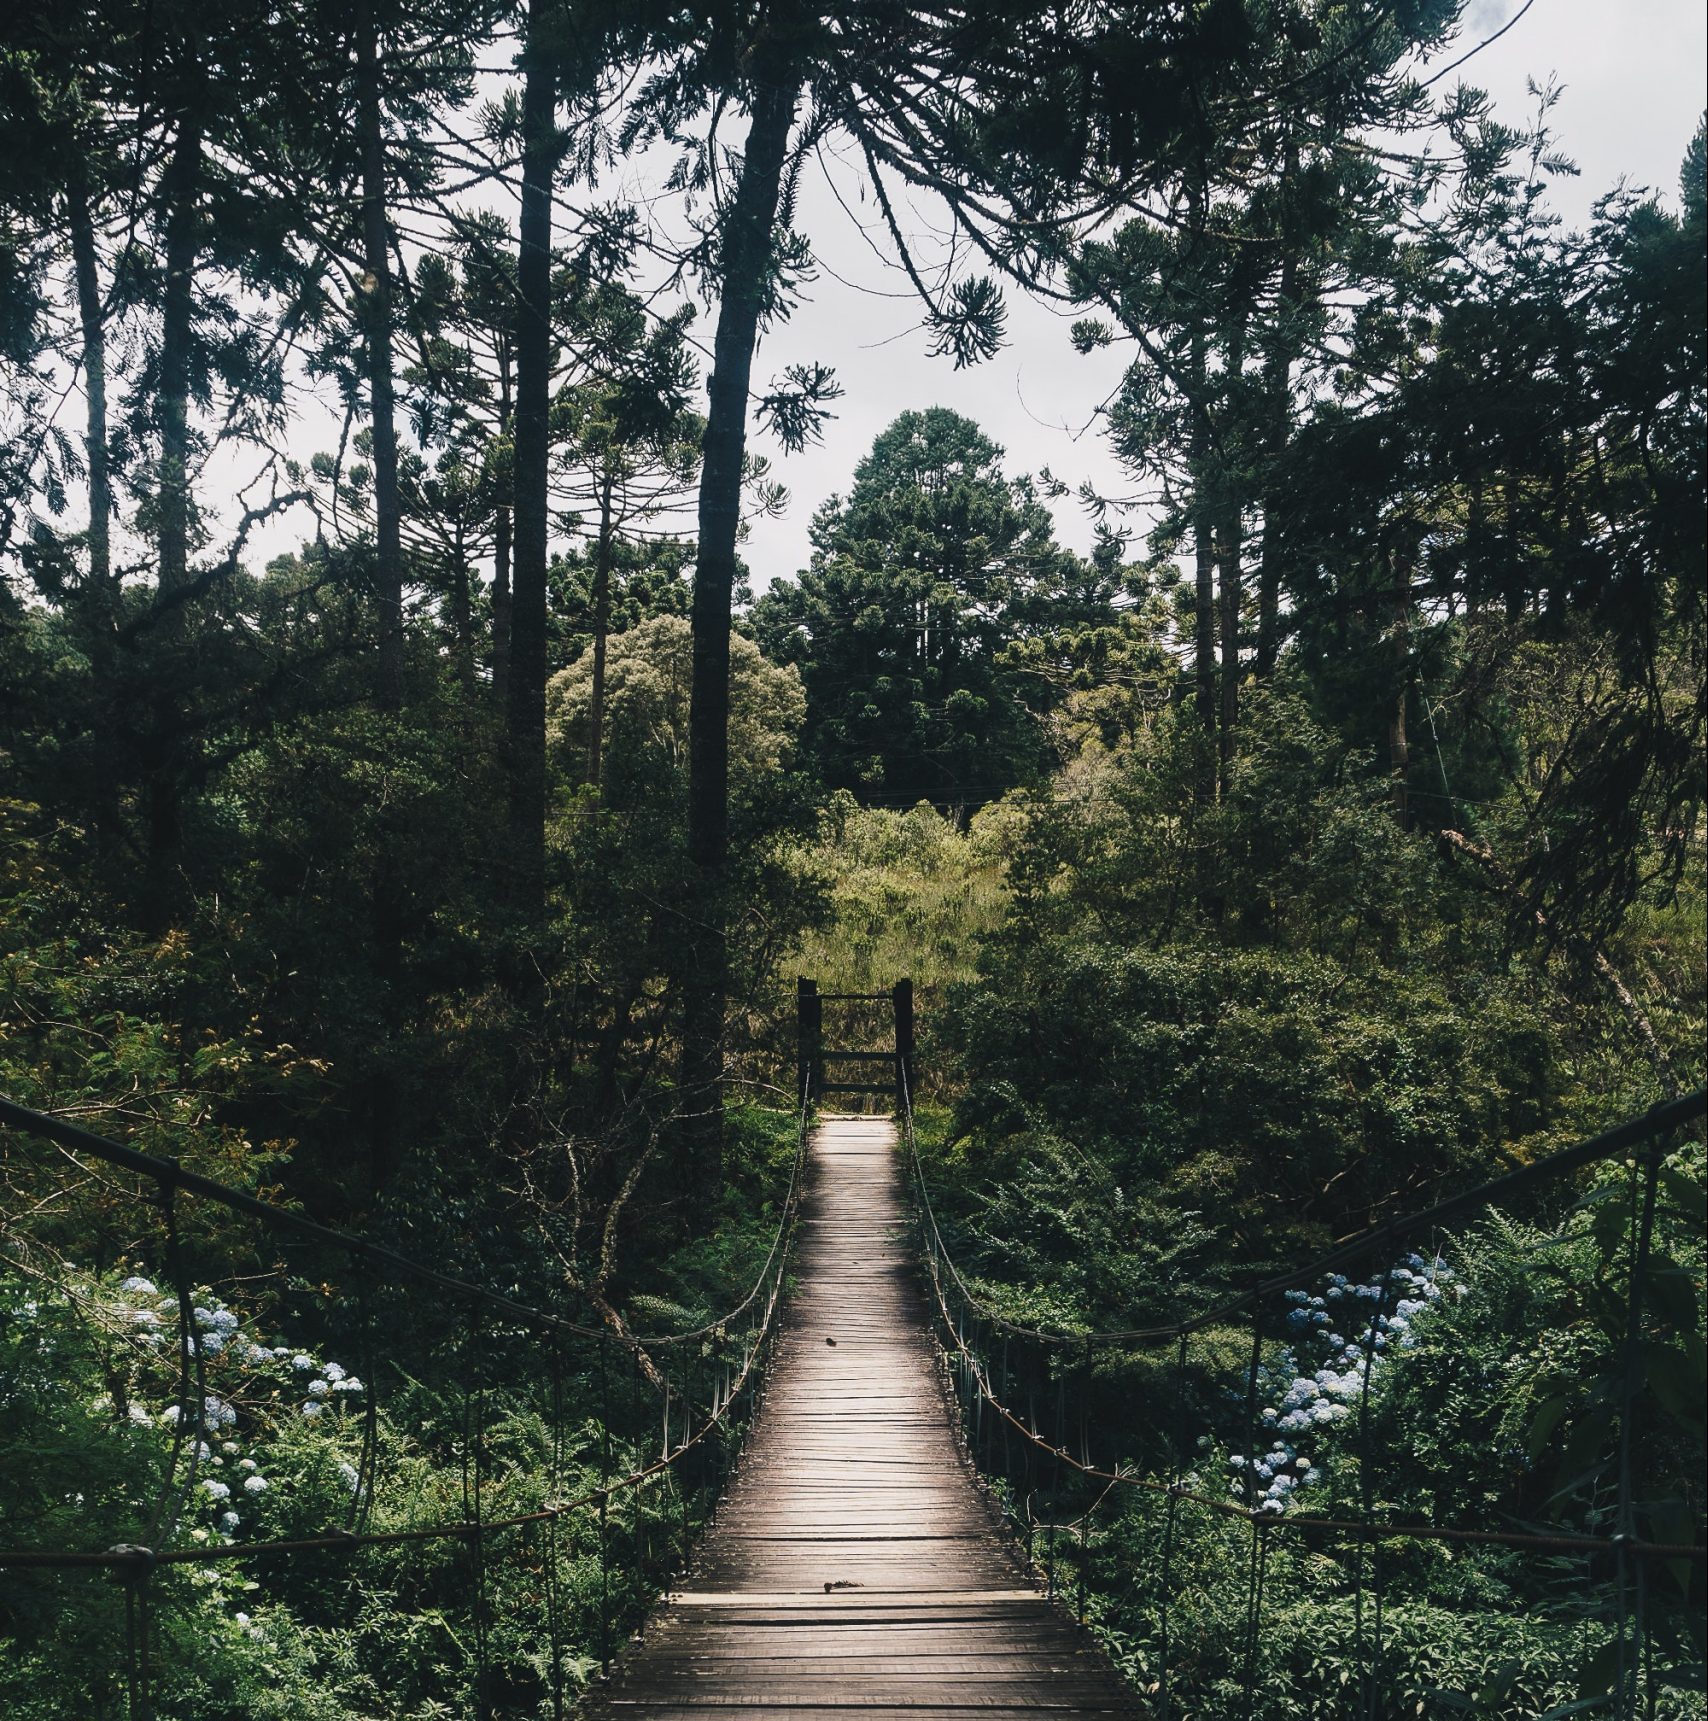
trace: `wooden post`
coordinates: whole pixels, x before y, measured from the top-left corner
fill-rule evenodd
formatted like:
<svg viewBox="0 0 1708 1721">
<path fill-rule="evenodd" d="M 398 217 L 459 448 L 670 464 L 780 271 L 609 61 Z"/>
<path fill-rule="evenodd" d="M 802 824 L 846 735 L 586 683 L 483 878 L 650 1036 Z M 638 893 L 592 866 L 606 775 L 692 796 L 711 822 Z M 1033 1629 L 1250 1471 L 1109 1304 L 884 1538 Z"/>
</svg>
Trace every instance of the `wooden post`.
<svg viewBox="0 0 1708 1721">
<path fill-rule="evenodd" d="M 823 1079 L 823 1006 L 815 979 L 800 977 L 797 982 L 798 1089 L 808 1105 L 816 1105 L 821 1095 Z"/>
<path fill-rule="evenodd" d="M 903 1090 L 907 1095 L 910 1106 L 914 1084 L 914 1001 L 912 980 L 904 977 L 895 983 L 892 993 L 895 1025 L 895 1050 L 899 1101 Z"/>
</svg>

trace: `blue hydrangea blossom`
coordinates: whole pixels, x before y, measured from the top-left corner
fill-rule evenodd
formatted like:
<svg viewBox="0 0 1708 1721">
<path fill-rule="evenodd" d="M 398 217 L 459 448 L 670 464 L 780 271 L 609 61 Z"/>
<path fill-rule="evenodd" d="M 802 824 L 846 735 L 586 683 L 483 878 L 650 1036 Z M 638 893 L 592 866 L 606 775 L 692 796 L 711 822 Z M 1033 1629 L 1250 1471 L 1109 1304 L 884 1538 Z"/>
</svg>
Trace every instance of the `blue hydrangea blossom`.
<svg viewBox="0 0 1708 1721">
<path fill-rule="evenodd" d="M 1443 1296 L 1460 1292 L 1459 1280 L 1444 1260 L 1414 1254 L 1367 1282 L 1355 1282 L 1338 1273 L 1327 1275 L 1318 1294 L 1298 1288 L 1287 1292 L 1286 1343 L 1264 1364 L 1257 1380 L 1263 1404 L 1259 1422 L 1274 1442 L 1268 1452 L 1253 1458 L 1238 1452 L 1229 1456 L 1230 1492 L 1243 1501 L 1253 1489 L 1257 1511 L 1280 1513 L 1296 1491 L 1326 1474 L 1316 1461 L 1299 1451 L 1299 1440 L 1322 1434 L 1352 1417 L 1368 1380 L 1372 1385 L 1391 1361 L 1392 1347 L 1408 1348 L 1417 1342 L 1416 1325 Z M 1350 1328 L 1351 1337 L 1333 1328 Z"/>
</svg>

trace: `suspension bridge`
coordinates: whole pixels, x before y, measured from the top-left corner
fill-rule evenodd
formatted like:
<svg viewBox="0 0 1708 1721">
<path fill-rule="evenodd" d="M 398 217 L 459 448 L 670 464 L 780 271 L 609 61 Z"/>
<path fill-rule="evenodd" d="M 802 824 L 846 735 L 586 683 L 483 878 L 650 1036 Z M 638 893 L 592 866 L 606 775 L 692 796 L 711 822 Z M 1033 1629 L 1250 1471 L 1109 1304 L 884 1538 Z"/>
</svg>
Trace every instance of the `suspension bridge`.
<svg viewBox="0 0 1708 1721">
<path fill-rule="evenodd" d="M 1040 1593 L 1004 1536 L 998 1514 L 975 1487 L 958 1442 L 905 1231 L 894 1126 L 874 1117 L 831 1117 L 812 1132 L 812 1176 L 802 1218 L 790 1307 L 769 1373 L 766 1399 L 732 1487 L 680 1592 L 673 1593 L 592 1714 L 656 1718 L 738 1714 L 929 1716 L 973 1710 L 997 1720 L 1041 1713 L 1066 1716 L 1130 1714 L 1131 1695 L 1089 1639 Z"/>
<path fill-rule="evenodd" d="M 450 1541 L 462 1552 L 472 1633 L 469 1715 L 670 1721 L 695 1716 L 1102 1715 L 1187 1716 L 1280 1714 L 1269 1642 L 1278 1548 L 1315 1549 L 1351 1613 L 1335 1714 L 1375 1719 L 1396 1712 L 1385 1667 L 1387 1569 L 1409 1548 L 1461 1544 L 1554 1561 L 1601 1601 L 1600 1688 L 1569 1712 L 1632 1718 L 1657 1712 L 1651 1633 L 1659 1569 L 1700 1588 L 1703 1540 L 1656 1536 L 1637 1472 L 1636 1417 L 1657 1290 L 1656 1229 L 1667 1152 L 1705 1113 L 1700 1091 L 1372 1232 L 1174 1324 L 1107 1332 L 1054 1331 L 1010 1319 L 984 1301 L 954 1260 L 914 1132 L 912 989 L 847 1000 L 801 983 L 797 1149 L 766 1261 L 740 1303 L 690 1330 L 639 1334 L 524 1301 L 3 1099 L 0 1124 L 87 1165 L 119 1170 L 158 1211 L 160 1270 L 177 1301 L 175 1435 L 159 1494 L 134 1540 L 105 1548 L 21 1547 L 0 1550 L 0 1569 L 44 1575 L 105 1570 L 123 1601 L 124 1688 L 129 1721 L 171 1721 L 157 1653 L 162 1580 L 174 1567 L 334 1558 L 368 1548 Z M 1339 1396 L 1356 1429 L 1358 1488 L 1316 1511 L 1259 1484 L 1255 1456 L 1277 1425 L 1269 1381 L 1302 1286 L 1336 1271 L 1386 1268 L 1403 1245 L 1552 1189 L 1568 1202 L 1577 1176 L 1605 1163 L 1627 1167 L 1619 1219 L 1628 1250 L 1616 1310 L 1620 1365 L 1606 1422 L 1614 1453 L 1609 1508 L 1590 1526 L 1402 1519 L 1381 1499 L 1378 1472 L 1405 1455 L 1378 1451 L 1370 1431 L 1372 1362 L 1401 1302 L 1397 1279 L 1378 1270 L 1358 1311 L 1368 1336 Z M 283 1539 L 191 1538 L 186 1510 L 208 1461 L 209 1380 L 180 1218 L 187 1202 L 209 1202 L 347 1267 L 371 1380 L 380 1379 L 372 1308 L 383 1287 L 427 1288 L 466 1325 L 458 1356 L 465 1462 L 462 1512 L 440 1521 L 378 1524 L 380 1392 L 369 1391 L 359 1421 L 360 1456 L 343 1521 Z M 535 1506 L 494 1513 L 485 1358 L 503 1341 L 543 1364 L 547 1443 Z M 1143 1647 L 1118 1672 L 1094 1631 L 1089 1591 L 1121 1582 L 1129 1550 L 1106 1535 L 1130 1499 L 1151 1501 L 1142 1575 L 1156 1603 Z M 1231 1651 L 1211 1666 L 1198 1620 L 1179 1617 L 1205 1524 L 1238 1550 L 1244 1578 Z M 540 1651 L 520 1670 L 494 1651 L 496 1576 L 509 1561 L 527 1574 Z M 893 1043 L 884 1049 L 827 1047 L 823 1006 L 847 1001 L 893 1012 Z M 1231 1490 L 1200 1474 L 1196 1453 L 1211 1437 L 1255 1455 Z M 613 1424 L 651 1404 L 652 1447 L 613 1441 Z M 891 1104 L 889 1113 L 827 1114 L 831 1093 Z M 572 1454 L 570 1424 L 591 1414 L 601 1435 Z M 631 1636 L 650 1583 L 668 1573 L 664 1594 Z M 1245 1365 L 1227 1363 L 1232 1332 L 1244 1333 Z M 1445 1697 L 1405 1713 L 1464 1713 Z M 692 1503 L 714 1508 L 694 1537 Z"/>
</svg>

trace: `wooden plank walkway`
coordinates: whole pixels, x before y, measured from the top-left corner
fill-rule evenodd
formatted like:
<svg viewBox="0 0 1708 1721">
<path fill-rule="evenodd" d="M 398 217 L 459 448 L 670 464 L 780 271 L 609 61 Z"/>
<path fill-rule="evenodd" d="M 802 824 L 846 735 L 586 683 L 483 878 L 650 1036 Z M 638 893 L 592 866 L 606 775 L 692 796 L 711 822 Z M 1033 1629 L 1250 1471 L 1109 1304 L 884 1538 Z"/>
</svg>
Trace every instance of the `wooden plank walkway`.
<svg viewBox="0 0 1708 1721">
<path fill-rule="evenodd" d="M 821 1122 L 813 1142 L 813 1178 L 797 1244 L 794 1295 L 780 1336 L 764 1405 L 737 1475 L 682 1591 L 667 1598 L 605 1687 L 591 1694 L 582 1713 L 596 1721 L 728 1721 L 739 1716 L 862 1717 L 862 1721 L 975 1713 L 982 1718 L 1133 1714 L 1133 1697 L 1092 1642 L 1029 1584 L 964 1466 L 903 1233 L 894 1127 L 885 1117 L 844 1117 Z"/>
</svg>

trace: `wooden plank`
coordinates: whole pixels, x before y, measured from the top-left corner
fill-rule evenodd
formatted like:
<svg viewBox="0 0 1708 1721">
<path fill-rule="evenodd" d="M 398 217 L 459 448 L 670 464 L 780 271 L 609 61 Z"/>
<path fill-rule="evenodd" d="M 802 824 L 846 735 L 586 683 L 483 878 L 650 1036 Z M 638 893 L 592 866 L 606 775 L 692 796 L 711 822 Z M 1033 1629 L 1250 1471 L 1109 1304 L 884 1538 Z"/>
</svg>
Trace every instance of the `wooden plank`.
<svg viewBox="0 0 1708 1721">
<path fill-rule="evenodd" d="M 808 1204 L 798 1236 L 794 1293 L 778 1343 L 761 1414 L 724 1502 L 680 1591 L 666 1598 L 607 1683 L 596 1684 L 582 1703 L 587 1721 L 729 1721 L 738 1715 L 886 1721 L 935 1716 L 993 1721 L 1136 1714 L 1135 1699 L 1091 1639 L 1037 1592 L 1003 1540 L 992 1508 L 966 1471 L 903 1233 L 893 1126 L 888 1119 L 856 1115 L 824 1119 L 815 1133 Z"/>
</svg>

